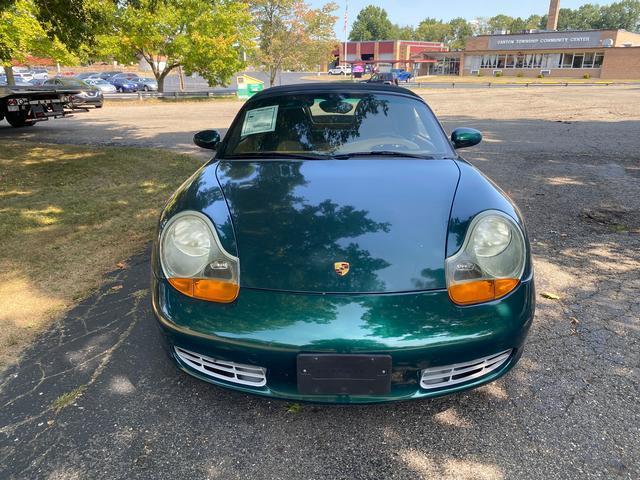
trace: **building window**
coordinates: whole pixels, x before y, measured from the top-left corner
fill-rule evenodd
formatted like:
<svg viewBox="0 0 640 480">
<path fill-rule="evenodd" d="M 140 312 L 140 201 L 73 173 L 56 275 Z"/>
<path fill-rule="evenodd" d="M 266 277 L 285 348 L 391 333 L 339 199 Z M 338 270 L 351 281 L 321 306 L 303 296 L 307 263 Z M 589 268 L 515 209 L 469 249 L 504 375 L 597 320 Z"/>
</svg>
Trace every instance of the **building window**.
<svg viewBox="0 0 640 480">
<path fill-rule="evenodd" d="M 561 68 L 562 62 L 561 64 L 562 54 L 545 54 L 546 58 L 546 62 L 542 65 L 546 68 L 549 69 L 557 68 Z"/>
<path fill-rule="evenodd" d="M 584 56 L 584 54 L 574 54 L 573 59 L 572 68 L 582 68 Z"/>
<path fill-rule="evenodd" d="M 543 55 L 541 54 L 536 54 L 535 56 L 533 68 L 541 68 L 543 59 Z"/>
<path fill-rule="evenodd" d="M 493 54 L 470 56 L 465 56 L 465 69 L 474 70 L 482 68 L 491 69 L 516 68 L 535 69 L 553 69 L 564 68 L 568 69 L 595 68 L 601 68 L 604 57 L 604 53 L 588 52 L 569 52 L 561 54 L 557 53 L 509 54 Z"/>
<path fill-rule="evenodd" d="M 592 68 L 594 64 L 594 60 L 595 54 L 593 53 L 585 53 L 584 56 L 583 64 L 583 68 Z"/>
<path fill-rule="evenodd" d="M 468 55 L 470 56 L 465 56 L 464 63 L 465 61 L 465 68 L 471 70 L 475 70 L 479 69 L 482 61 L 482 56 L 476 55 Z"/>
<path fill-rule="evenodd" d="M 593 68 L 601 68 L 603 62 L 604 54 L 602 53 L 596 53 L 595 56 L 594 61 Z"/>
</svg>

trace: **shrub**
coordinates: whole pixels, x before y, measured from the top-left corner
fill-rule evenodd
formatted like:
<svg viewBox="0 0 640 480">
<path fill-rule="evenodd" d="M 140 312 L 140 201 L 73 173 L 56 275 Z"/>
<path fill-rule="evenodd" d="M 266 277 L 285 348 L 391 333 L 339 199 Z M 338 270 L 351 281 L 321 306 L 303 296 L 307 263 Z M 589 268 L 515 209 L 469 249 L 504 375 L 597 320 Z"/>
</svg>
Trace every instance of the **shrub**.
<svg viewBox="0 0 640 480">
<path fill-rule="evenodd" d="M 583 76 L 584 79 L 590 79 L 590 75 L 589 73 L 585 73 Z"/>
<path fill-rule="evenodd" d="M 544 75 L 540 73 L 537 77 L 540 78 L 544 78 Z"/>
<path fill-rule="evenodd" d="M 522 77 L 524 76 L 522 72 L 518 72 L 516 76 L 518 77 Z"/>
</svg>

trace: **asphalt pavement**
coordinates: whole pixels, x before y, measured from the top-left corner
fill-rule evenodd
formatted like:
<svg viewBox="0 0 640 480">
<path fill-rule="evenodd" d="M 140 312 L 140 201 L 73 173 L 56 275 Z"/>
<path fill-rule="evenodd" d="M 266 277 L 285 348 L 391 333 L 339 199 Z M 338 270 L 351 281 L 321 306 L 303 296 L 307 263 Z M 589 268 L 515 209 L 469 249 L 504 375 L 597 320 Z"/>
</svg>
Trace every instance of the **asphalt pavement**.
<svg viewBox="0 0 640 480">
<path fill-rule="evenodd" d="M 506 190 L 520 206 L 527 221 L 535 260 L 538 308 L 522 361 L 506 376 L 480 389 L 439 399 L 373 406 L 339 406 L 297 405 L 232 392 L 198 381 L 177 370 L 166 356 L 150 307 L 148 250 L 129 260 L 126 268 L 111 272 L 101 289 L 83 301 L 30 346 L 19 361 L 0 375 L 0 479 L 339 479 L 424 478 L 503 479 L 640 478 L 640 167 L 637 145 L 640 117 L 631 105 L 640 100 L 640 92 L 633 89 L 588 96 L 579 90 L 566 90 L 563 96 L 504 93 L 487 99 L 484 92 L 435 93 L 430 100 L 448 130 L 460 124 L 480 128 L 486 133 L 485 143 L 465 153 L 467 158 Z M 186 150 L 187 131 L 198 122 L 185 116 L 186 127 L 167 117 L 167 140 L 131 119 L 132 110 L 120 111 L 120 123 L 111 125 L 112 144 L 157 145 Z M 217 102 L 198 112 L 222 128 L 240 104 Z M 78 135 L 99 139 L 96 114 L 74 123 Z M 126 130 L 136 139 L 128 144 Z M 489 110 L 499 100 L 501 109 Z"/>
</svg>

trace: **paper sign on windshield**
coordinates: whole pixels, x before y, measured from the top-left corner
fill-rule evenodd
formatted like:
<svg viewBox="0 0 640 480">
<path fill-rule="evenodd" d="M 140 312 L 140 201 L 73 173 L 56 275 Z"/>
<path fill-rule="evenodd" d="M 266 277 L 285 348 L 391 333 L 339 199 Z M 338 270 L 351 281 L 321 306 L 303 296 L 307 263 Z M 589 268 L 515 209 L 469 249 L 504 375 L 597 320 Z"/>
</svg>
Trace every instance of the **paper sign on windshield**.
<svg viewBox="0 0 640 480">
<path fill-rule="evenodd" d="M 245 136 L 260 133 L 271 132 L 275 130 L 275 126 L 278 109 L 278 105 L 277 105 L 250 110 L 246 112 L 245 118 L 241 133 L 241 136 Z"/>
</svg>

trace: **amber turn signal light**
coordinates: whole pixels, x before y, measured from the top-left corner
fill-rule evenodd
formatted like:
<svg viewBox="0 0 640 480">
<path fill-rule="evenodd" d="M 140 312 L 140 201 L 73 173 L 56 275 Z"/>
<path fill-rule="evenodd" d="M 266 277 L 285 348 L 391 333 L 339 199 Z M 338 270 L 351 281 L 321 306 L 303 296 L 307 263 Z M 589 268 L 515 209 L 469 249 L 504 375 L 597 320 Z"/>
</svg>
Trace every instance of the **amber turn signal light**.
<svg viewBox="0 0 640 480">
<path fill-rule="evenodd" d="M 467 305 L 485 302 L 497 299 L 505 295 L 514 289 L 518 284 L 520 280 L 508 278 L 508 279 L 481 280 L 451 285 L 448 289 L 449 295 L 453 302 L 460 305 Z"/>
<path fill-rule="evenodd" d="M 239 292 L 239 288 L 238 284 L 212 279 L 172 278 L 168 278 L 169 282 L 175 289 L 188 296 L 199 299 L 221 303 L 228 303 L 233 302 L 237 297 Z"/>
</svg>

